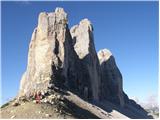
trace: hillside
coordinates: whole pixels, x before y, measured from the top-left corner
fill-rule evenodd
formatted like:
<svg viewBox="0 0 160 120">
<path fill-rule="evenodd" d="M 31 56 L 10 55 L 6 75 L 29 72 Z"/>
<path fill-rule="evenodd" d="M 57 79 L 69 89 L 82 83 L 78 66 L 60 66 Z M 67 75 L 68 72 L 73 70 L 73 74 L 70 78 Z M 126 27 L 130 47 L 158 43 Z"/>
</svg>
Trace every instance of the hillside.
<svg viewBox="0 0 160 120">
<path fill-rule="evenodd" d="M 15 99 L 11 101 L 7 104 L 1 107 L 1 118 L 28 118 L 32 119 L 37 118 L 35 119 L 47 118 L 45 119 L 58 118 L 62 119 L 66 118 L 71 119 L 75 118 L 77 119 L 88 118 L 92 119 L 97 118 L 105 119 L 128 118 L 137 118 L 137 116 L 139 116 L 138 118 L 149 118 L 143 113 L 136 113 L 136 111 L 133 112 L 131 109 L 127 108 L 124 109 L 116 106 L 111 103 L 106 101 L 104 102 L 105 108 L 103 109 L 97 105 L 94 104 L 84 100 L 80 98 L 76 95 L 70 92 L 65 92 L 65 94 L 61 92 L 55 92 L 55 96 L 51 95 L 48 95 L 44 97 L 41 101 L 41 103 L 35 103 L 35 100 L 33 99 L 22 98 L 17 101 Z"/>
</svg>

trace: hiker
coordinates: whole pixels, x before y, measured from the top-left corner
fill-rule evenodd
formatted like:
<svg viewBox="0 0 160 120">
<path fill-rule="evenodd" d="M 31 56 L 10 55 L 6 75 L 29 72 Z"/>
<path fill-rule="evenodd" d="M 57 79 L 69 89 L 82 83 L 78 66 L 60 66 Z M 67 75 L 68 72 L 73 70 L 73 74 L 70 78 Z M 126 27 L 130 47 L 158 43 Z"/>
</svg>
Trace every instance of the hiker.
<svg viewBox="0 0 160 120">
<path fill-rule="evenodd" d="M 42 100 L 41 92 L 37 92 L 35 95 L 36 103 L 40 103 L 41 98 Z"/>
</svg>

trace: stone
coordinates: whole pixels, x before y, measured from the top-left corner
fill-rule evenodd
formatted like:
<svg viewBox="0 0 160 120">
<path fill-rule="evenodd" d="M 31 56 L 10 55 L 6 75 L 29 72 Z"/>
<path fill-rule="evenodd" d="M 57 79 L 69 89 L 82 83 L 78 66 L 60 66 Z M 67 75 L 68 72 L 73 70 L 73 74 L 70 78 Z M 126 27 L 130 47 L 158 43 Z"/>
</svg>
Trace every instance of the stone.
<svg viewBox="0 0 160 120">
<path fill-rule="evenodd" d="M 11 110 L 10 113 L 13 113 L 15 111 Z"/>
<path fill-rule="evenodd" d="M 88 97 L 95 100 L 99 100 L 100 92 L 100 68 L 98 59 L 94 44 L 93 28 L 91 23 L 88 19 L 84 19 L 80 21 L 79 25 L 76 25 L 72 27 L 70 31 L 73 41 L 74 49 L 78 58 L 77 62 L 76 60 L 77 66 L 77 68 L 76 66 L 78 72 L 77 77 L 77 82 L 79 91 L 82 91 L 80 92 L 85 93 L 85 87 L 89 88 L 88 89 Z M 84 94 L 83 96 L 85 97 Z"/>
<path fill-rule="evenodd" d="M 57 95 L 57 99 L 60 99 L 61 97 L 61 95 Z"/>
<path fill-rule="evenodd" d="M 87 19 L 82 20 L 80 23 L 69 30 L 68 25 L 67 15 L 63 9 L 64 8 L 56 8 L 55 12 L 49 13 L 43 12 L 39 14 L 38 22 L 38 26 L 34 30 L 29 47 L 28 60 L 27 68 L 21 79 L 19 96 L 25 96 L 29 97 L 31 93 L 40 91 L 44 91 L 58 87 L 58 90 L 65 87 L 70 89 L 72 91 L 76 91 L 78 90 L 82 97 L 85 97 L 84 92 L 85 87 L 89 88 L 88 89 L 88 97 L 91 99 L 99 100 L 100 92 L 100 68 L 98 59 L 94 45 L 93 28 L 91 22 Z"/>
<path fill-rule="evenodd" d="M 59 110 L 59 113 L 62 113 L 62 110 Z"/>
<path fill-rule="evenodd" d="M 47 99 L 45 98 L 41 100 L 41 102 L 46 103 L 47 103 Z"/>
<path fill-rule="evenodd" d="M 49 114 L 45 114 L 46 117 L 51 117 L 51 115 Z"/>
<path fill-rule="evenodd" d="M 58 112 L 58 109 L 56 107 L 54 111 L 57 112 Z"/>
<path fill-rule="evenodd" d="M 22 102 L 28 102 L 29 101 L 27 97 L 26 99 L 26 96 L 20 96 L 22 97 L 18 97 L 17 101 Z"/>
<path fill-rule="evenodd" d="M 14 114 L 12 117 L 11 115 L 11 119 L 15 118 L 16 116 Z"/>
<path fill-rule="evenodd" d="M 74 45 L 74 49 L 76 52 L 79 58 L 82 59 L 91 52 L 89 50 L 90 45 L 88 44 L 92 43 L 93 45 L 93 38 L 90 39 L 90 37 L 94 37 L 89 35 L 92 33 L 93 29 L 91 23 L 88 19 L 84 19 L 80 21 L 79 25 L 76 25 L 72 27 L 70 31 L 71 31 L 71 34 L 73 39 Z"/>
<path fill-rule="evenodd" d="M 36 103 L 36 100 L 33 100 L 33 103 Z"/>
<path fill-rule="evenodd" d="M 29 96 L 30 93 L 34 91 L 43 91 L 48 89 L 49 84 L 56 84 L 59 88 L 64 83 L 67 78 L 68 58 L 68 53 L 69 53 L 67 48 L 69 47 L 68 42 L 68 41 L 72 38 L 68 36 L 69 32 L 68 26 L 67 23 L 67 15 L 63 9 L 64 8 L 56 8 L 55 12 L 48 13 L 44 12 L 40 13 L 39 15 L 38 22 L 38 26 L 34 29 L 29 47 L 28 60 L 27 68 L 25 73 L 23 74 L 20 85 L 20 89 L 19 96 L 23 96 L 24 95 Z"/>
<path fill-rule="evenodd" d="M 37 112 L 40 114 L 43 112 L 39 111 Z"/>
<path fill-rule="evenodd" d="M 49 84 L 48 87 L 50 89 L 54 89 L 55 86 L 53 84 Z"/>
<path fill-rule="evenodd" d="M 100 102 L 106 100 L 124 107 L 126 103 L 140 109 L 140 107 L 135 102 L 130 100 L 123 90 L 123 79 L 119 69 L 116 64 L 115 59 L 111 52 L 107 49 L 101 50 L 97 54 L 94 43 L 93 27 L 91 22 L 87 19 L 81 20 L 78 25 L 73 26 L 70 30 L 68 27 L 68 21 L 67 14 L 63 8 L 56 8 L 54 12 L 42 12 L 39 14 L 37 27 L 34 29 L 29 46 L 27 67 L 26 70 L 22 76 L 20 84 L 20 89 L 18 95 L 19 100 L 24 102 L 30 100 L 28 98 L 32 97 L 33 102 L 36 103 L 34 96 L 36 92 L 41 92 L 42 96 L 42 102 L 47 103 L 53 104 L 58 102 L 63 99 L 62 95 L 66 90 L 70 91 L 76 94 L 83 99 L 92 100 L 96 102 Z M 56 92 L 61 95 L 55 95 Z M 17 103 L 14 104 L 17 105 Z"/>
<path fill-rule="evenodd" d="M 100 64 L 101 70 L 101 78 L 102 86 L 101 91 L 103 99 L 105 99 L 117 104 L 118 104 L 123 107 L 124 105 L 123 86 L 122 88 L 122 76 L 116 64 L 114 57 L 110 51 L 106 49 L 105 49 L 98 51 L 98 56 Z"/>
<path fill-rule="evenodd" d="M 21 104 L 22 106 L 26 104 L 24 103 Z"/>
<path fill-rule="evenodd" d="M 53 100 L 50 104 L 54 105 L 52 104 L 54 104 Z"/>
<path fill-rule="evenodd" d="M 20 105 L 20 103 L 16 101 L 12 103 L 12 106 L 16 106 Z"/>
<path fill-rule="evenodd" d="M 41 91 L 41 95 L 44 96 L 45 95 L 45 91 Z"/>
</svg>

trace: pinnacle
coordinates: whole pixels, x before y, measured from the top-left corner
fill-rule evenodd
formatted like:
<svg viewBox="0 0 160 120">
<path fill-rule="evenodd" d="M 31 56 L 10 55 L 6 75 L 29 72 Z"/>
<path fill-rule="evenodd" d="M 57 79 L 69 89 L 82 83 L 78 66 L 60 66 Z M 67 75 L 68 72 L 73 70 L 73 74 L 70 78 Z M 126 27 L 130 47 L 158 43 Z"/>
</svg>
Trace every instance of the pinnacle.
<svg viewBox="0 0 160 120">
<path fill-rule="evenodd" d="M 98 56 L 101 60 L 102 59 L 108 60 L 112 55 L 111 51 L 107 49 L 103 49 L 98 52 Z"/>
<path fill-rule="evenodd" d="M 55 9 L 55 13 L 65 13 L 64 9 L 60 7 L 58 7 Z"/>
<path fill-rule="evenodd" d="M 80 22 L 80 24 L 85 24 L 83 23 L 90 24 L 91 24 L 90 20 L 89 20 L 86 18 L 82 19 Z"/>
</svg>

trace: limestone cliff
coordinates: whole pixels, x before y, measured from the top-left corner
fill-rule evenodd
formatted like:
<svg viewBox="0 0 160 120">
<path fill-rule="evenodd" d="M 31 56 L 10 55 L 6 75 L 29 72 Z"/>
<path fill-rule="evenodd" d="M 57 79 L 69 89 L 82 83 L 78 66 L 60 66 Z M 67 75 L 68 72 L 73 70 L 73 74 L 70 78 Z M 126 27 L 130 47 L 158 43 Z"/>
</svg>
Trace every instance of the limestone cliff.
<svg viewBox="0 0 160 120">
<path fill-rule="evenodd" d="M 99 100 L 100 94 L 100 68 L 98 58 L 95 51 L 93 35 L 93 29 L 90 21 L 86 19 L 82 20 L 79 25 L 73 26 L 69 32 L 67 21 L 67 15 L 62 8 L 56 8 L 55 12 L 47 13 L 43 12 L 39 14 L 38 25 L 35 29 L 32 35 L 31 42 L 29 48 L 27 69 L 22 78 L 20 87 L 20 91 L 19 96 L 23 96 L 24 95 L 28 96 L 33 93 L 37 91 L 47 91 L 51 87 L 55 86 L 60 87 L 66 87 L 73 91 L 75 91 L 81 96 L 87 99 Z"/>
<path fill-rule="evenodd" d="M 79 65 L 77 66 L 78 76 L 78 88 L 82 91 L 86 92 L 87 96 L 90 98 L 92 98 L 95 100 L 99 100 L 100 94 L 100 73 L 100 68 L 98 58 L 96 54 L 95 45 L 94 47 L 94 42 L 93 29 L 91 23 L 88 19 L 82 19 L 84 20 L 80 21 L 79 25 L 76 25 L 71 28 L 71 33 L 73 41 L 74 49 L 78 57 L 78 61 Z"/>
<path fill-rule="evenodd" d="M 122 106 L 124 106 L 124 100 L 123 91 L 122 80 L 122 76 L 117 66 L 114 58 L 112 54 L 109 50 L 105 49 L 98 51 L 98 56 L 100 63 L 101 68 L 102 84 L 102 97 L 107 100 L 113 102 Z"/>
<path fill-rule="evenodd" d="M 37 27 L 34 29 L 29 47 L 27 68 L 21 79 L 20 90 L 18 95 L 19 97 L 24 96 L 29 97 L 38 91 L 43 92 L 43 93 L 50 90 L 54 88 L 63 89 L 71 92 L 88 101 L 92 101 L 96 102 L 101 103 L 105 101 L 109 101 L 114 104 L 123 108 L 130 106 L 143 111 L 143 109 L 133 101 L 129 99 L 127 95 L 123 92 L 123 84 L 122 75 L 116 64 L 115 60 L 111 52 L 106 49 L 99 51 L 97 56 L 94 43 L 93 27 L 90 21 L 86 19 L 81 20 L 79 24 L 74 26 L 70 30 L 68 27 L 68 22 L 67 13 L 61 8 L 56 8 L 55 12 L 48 13 L 44 12 L 39 14 L 38 23 Z"/>
<path fill-rule="evenodd" d="M 44 12 L 40 13 L 38 21 L 38 25 L 35 29 L 32 35 L 30 46 L 29 45 L 28 62 L 27 69 L 22 78 L 20 87 L 20 91 L 19 95 L 21 96 L 24 95 L 28 95 L 27 96 L 33 92 L 37 91 L 46 90 L 48 89 L 49 84 L 53 84 L 53 82 L 56 84 L 60 83 L 63 84 L 67 78 L 68 58 L 68 54 L 69 40 L 71 40 L 68 35 L 69 33 L 67 22 L 67 15 L 62 8 L 58 8 L 54 11 L 56 12 L 46 13 Z"/>
</svg>

